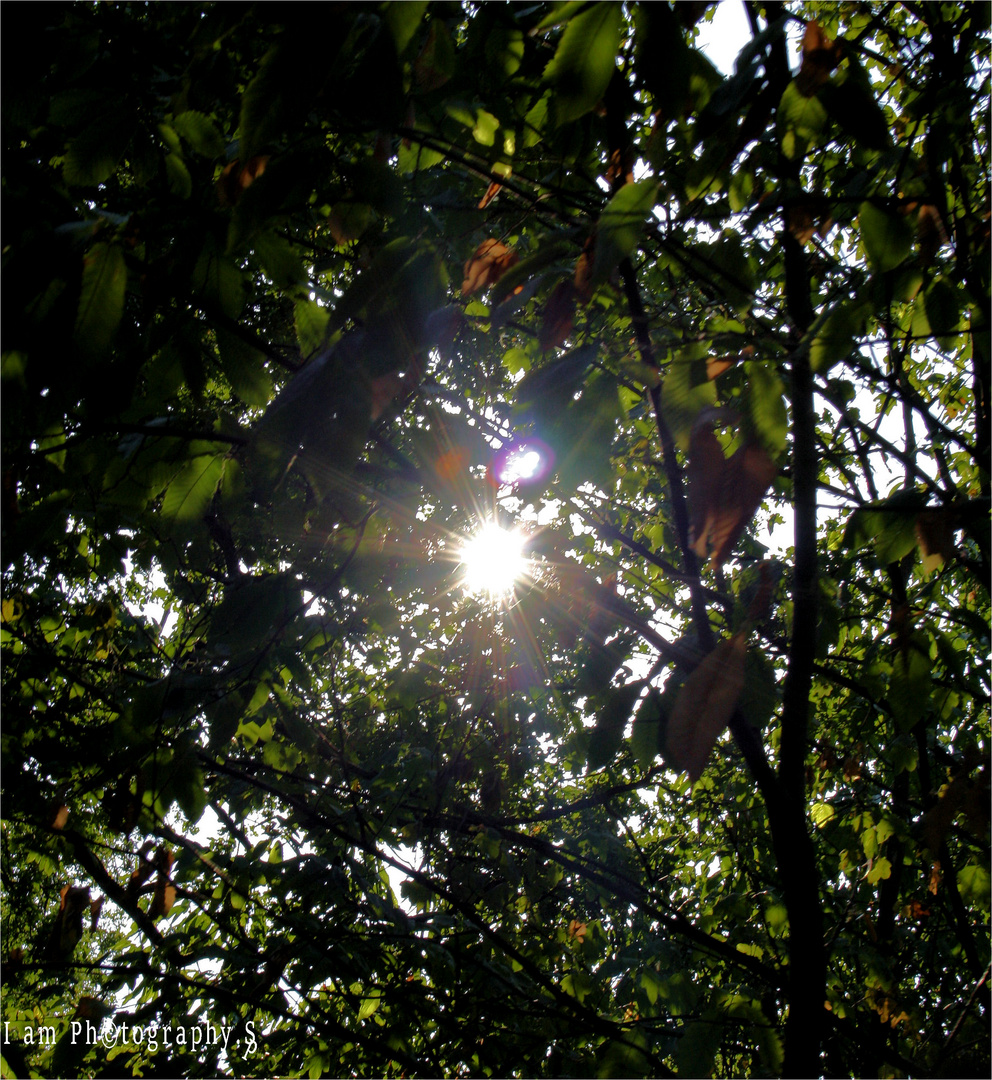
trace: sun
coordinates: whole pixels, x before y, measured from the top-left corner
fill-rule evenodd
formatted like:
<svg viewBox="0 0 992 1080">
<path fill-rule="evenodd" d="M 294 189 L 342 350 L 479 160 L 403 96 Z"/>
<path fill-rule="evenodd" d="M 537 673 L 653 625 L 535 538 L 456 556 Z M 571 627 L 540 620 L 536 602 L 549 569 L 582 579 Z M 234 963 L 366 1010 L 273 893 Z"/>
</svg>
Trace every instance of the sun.
<svg viewBox="0 0 992 1080">
<path fill-rule="evenodd" d="M 523 577 L 527 562 L 522 551 L 525 537 L 518 532 L 507 530 L 492 522 L 487 522 L 463 544 L 460 554 L 464 571 L 462 582 L 465 589 L 471 594 L 486 594 L 494 598 L 511 593 L 515 584 Z"/>
</svg>

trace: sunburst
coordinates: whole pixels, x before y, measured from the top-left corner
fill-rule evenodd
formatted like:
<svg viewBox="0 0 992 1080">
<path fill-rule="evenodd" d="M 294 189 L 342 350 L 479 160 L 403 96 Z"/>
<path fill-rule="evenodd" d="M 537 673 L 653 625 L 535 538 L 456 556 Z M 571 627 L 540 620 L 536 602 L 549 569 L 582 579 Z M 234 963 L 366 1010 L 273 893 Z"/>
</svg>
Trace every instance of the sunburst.
<svg viewBox="0 0 992 1080">
<path fill-rule="evenodd" d="M 460 559 L 463 569 L 462 585 L 470 594 L 487 596 L 493 599 L 499 599 L 512 594 L 515 585 L 525 577 L 528 561 L 523 552 L 525 537 L 520 531 L 505 529 L 493 521 L 486 521 L 464 542 L 460 550 Z"/>
</svg>

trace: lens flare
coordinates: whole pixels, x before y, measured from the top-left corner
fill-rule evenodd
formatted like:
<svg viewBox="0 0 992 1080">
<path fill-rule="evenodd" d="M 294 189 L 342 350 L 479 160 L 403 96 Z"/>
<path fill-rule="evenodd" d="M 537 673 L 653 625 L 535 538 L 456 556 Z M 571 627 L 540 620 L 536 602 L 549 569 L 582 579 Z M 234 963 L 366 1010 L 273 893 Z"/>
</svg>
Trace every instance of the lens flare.
<svg viewBox="0 0 992 1080">
<path fill-rule="evenodd" d="M 553 454 L 547 445 L 536 439 L 527 439 L 526 441 L 516 442 L 503 448 L 496 457 L 493 472 L 500 483 L 507 485 L 528 484 L 539 480 L 547 475 L 553 462 Z"/>
</svg>

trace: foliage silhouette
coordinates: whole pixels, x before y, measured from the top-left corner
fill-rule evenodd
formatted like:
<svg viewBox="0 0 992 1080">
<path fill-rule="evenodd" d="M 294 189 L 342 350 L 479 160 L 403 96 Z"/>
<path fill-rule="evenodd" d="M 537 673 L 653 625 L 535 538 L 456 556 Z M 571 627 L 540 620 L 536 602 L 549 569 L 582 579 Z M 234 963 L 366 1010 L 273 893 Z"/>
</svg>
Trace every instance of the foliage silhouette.
<svg viewBox="0 0 992 1080">
<path fill-rule="evenodd" d="M 24 5 L 4 48 L 3 599 L 4 1075 L 597 1075 L 989 1075 L 989 14 L 987 4 L 746 3 L 752 34 L 726 79 L 694 45 L 707 4 L 474 4 L 419 2 L 353 5 Z M 527 570 L 509 597 L 464 589 L 461 545 L 488 521 L 524 530 Z M 71 1021 L 130 1025 L 111 1045 L 71 1039 Z M 508 483 L 503 469 L 516 447 L 537 464 Z M 192 1041 L 196 1025 L 230 1038 Z"/>
</svg>

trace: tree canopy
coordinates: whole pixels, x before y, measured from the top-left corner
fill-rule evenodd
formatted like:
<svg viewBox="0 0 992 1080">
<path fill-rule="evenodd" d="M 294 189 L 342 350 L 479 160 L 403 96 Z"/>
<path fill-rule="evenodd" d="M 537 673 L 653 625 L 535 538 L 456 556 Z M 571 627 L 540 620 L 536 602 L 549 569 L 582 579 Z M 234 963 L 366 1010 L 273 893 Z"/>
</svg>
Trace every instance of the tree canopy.
<svg viewBox="0 0 992 1080">
<path fill-rule="evenodd" d="M 696 46 L 713 6 L 695 3 L 367 4 L 24 4 L 4 40 L 3 111 L 3 1056 L 5 1076 L 987 1076 L 989 1072 L 989 643 L 990 371 L 989 8 L 986 3 L 746 2 L 750 33 L 727 77 Z"/>
</svg>

